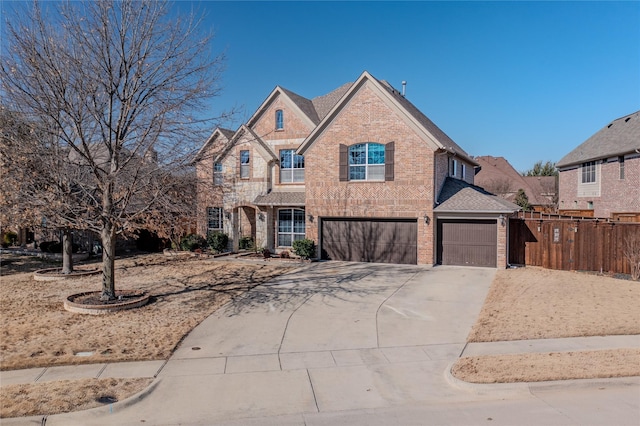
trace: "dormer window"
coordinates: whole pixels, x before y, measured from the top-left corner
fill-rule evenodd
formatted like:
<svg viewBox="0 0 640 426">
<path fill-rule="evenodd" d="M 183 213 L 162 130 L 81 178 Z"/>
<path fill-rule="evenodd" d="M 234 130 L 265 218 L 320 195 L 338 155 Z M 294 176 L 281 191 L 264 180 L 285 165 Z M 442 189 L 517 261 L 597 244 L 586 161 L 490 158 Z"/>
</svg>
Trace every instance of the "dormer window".
<svg viewBox="0 0 640 426">
<path fill-rule="evenodd" d="M 216 163 L 218 162 L 214 163 L 214 184 L 217 185 L 221 185 L 223 182 L 223 176 L 222 171 L 223 173 L 222 163 Z"/>
<path fill-rule="evenodd" d="M 276 110 L 275 115 L 275 129 L 278 130 L 283 130 L 284 128 L 284 115 L 283 110 Z"/>
</svg>

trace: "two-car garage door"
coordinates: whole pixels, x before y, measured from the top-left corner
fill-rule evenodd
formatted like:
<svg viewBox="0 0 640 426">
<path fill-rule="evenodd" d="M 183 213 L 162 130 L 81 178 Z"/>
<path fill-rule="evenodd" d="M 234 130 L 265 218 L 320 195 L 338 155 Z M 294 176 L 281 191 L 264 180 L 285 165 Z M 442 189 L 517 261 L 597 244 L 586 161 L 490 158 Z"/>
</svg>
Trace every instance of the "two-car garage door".
<svg viewBox="0 0 640 426">
<path fill-rule="evenodd" d="M 394 219 L 362 219 L 328 218 L 321 221 L 321 244 L 322 258 L 326 259 L 365 262 L 405 264 L 417 264 L 417 219 L 402 220 Z"/>
</svg>

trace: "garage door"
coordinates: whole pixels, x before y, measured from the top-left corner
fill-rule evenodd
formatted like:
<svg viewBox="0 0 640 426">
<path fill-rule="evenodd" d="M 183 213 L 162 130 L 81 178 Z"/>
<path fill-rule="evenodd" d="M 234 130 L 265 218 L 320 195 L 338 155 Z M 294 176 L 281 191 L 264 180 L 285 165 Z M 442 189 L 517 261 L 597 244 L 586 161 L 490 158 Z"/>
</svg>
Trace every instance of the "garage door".
<svg viewBox="0 0 640 426">
<path fill-rule="evenodd" d="M 404 264 L 417 264 L 417 220 L 357 219 L 345 219 L 321 219 L 321 251 L 323 259 L 351 261 Z"/>
<path fill-rule="evenodd" d="M 452 265 L 496 267 L 497 263 L 497 221 L 485 220 L 438 220 L 438 239 L 437 262 L 444 265 Z"/>
</svg>

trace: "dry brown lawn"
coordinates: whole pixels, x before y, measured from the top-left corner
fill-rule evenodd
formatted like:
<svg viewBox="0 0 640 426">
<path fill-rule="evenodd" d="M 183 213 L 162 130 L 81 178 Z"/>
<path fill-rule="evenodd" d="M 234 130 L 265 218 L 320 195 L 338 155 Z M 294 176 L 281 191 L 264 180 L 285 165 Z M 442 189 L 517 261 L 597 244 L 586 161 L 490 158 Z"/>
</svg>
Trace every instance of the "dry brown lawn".
<svg viewBox="0 0 640 426">
<path fill-rule="evenodd" d="M 151 384 L 153 378 L 135 378 L 131 379 L 92 379 L 56 381 L 34 384 L 18 384 L 3 386 L 0 390 L 0 418 L 32 416 L 45 414 L 49 415 L 92 408 L 107 404 L 111 401 L 117 402 L 143 390 Z"/>
<path fill-rule="evenodd" d="M 468 337 L 468 342 L 486 342 L 571 337 L 640 334 L 640 282 L 612 278 L 601 275 L 529 267 L 520 269 L 498 270 L 477 321 Z M 464 357 L 455 362 L 452 372 L 459 379 L 474 383 L 523 382 L 570 379 L 633 376 L 640 376 L 640 347 L 627 349 L 575 352 Z"/>
<path fill-rule="evenodd" d="M 254 287 L 294 268 L 295 264 L 225 261 L 200 258 L 181 258 L 158 255 L 145 255 L 116 261 L 116 289 L 143 289 L 151 294 L 151 303 L 141 308 L 98 316 L 77 314 L 66 311 L 63 306 L 64 297 L 74 293 L 100 290 L 101 275 L 57 281 L 41 282 L 33 280 L 33 270 L 56 266 L 36 258 L 3 255 L 0 284 L 0 370 L 7 370 L 60 365 L 162 359 L 167 359 L 185 335 L 219 307 Z M 46 382 L 33 384 L 0 386 L 0 417 L 8 417 L 58 413 L 85 409 L 101 405 L 96 399 L 107 394 L 121 400 L 142 390 L 151 382 L 150 378 L 133 379 L 100 379 Z M 93 352 L 93 356 L 75 356 L 76 352 Z"/>
<path fill-rule="evenodd" d="M 230 262 L 199 258 L 178 258 L 154 254 L 116 261 L 116 288 L 149 291 L 152 302 L 141 308 L 98 316 L 77 314 L 66 311 L 63 306 L 63 299 L 70 294 L 101 289 L 101 275 L 48 282 L 34 281 L 32 273 L 10 274 L 8 268 L 3 267 L 0 288 L 1 303 L 0 326 L 0 370 L 8 370 L 47 366 L 126 361 L 167 359 L 184 336 L 209 315 L 222 305 L 248 290 L 290 269 L 291 265 L 284 266 L 275 262 L 263 263 Z M 76 352 L 93 352 L 92 356 L 76 356 Z"/>
</svg>

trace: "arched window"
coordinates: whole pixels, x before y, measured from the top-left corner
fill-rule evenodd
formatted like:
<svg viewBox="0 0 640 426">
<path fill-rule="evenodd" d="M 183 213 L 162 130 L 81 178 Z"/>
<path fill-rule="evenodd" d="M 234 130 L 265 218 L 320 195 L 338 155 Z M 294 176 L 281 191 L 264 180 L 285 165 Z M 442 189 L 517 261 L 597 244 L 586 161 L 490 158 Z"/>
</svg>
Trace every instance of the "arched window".
<svg viewBox="0 0 640 426">
<path fill-rule="evenodd" d="M 276 110 L 275 115 L 275 128 L 276 130 L 280 130 L 284 129 L 284 115 L 283 110 L 278 109 L 280 110 Z"/>
<path fill-rule="evenodd" d="M 349 167 L 349 180 L 385 181 L 385 146 L 382 144 L 369 142 L 357 144 L 350 146 L 348 151 Z"/>
</svg>

